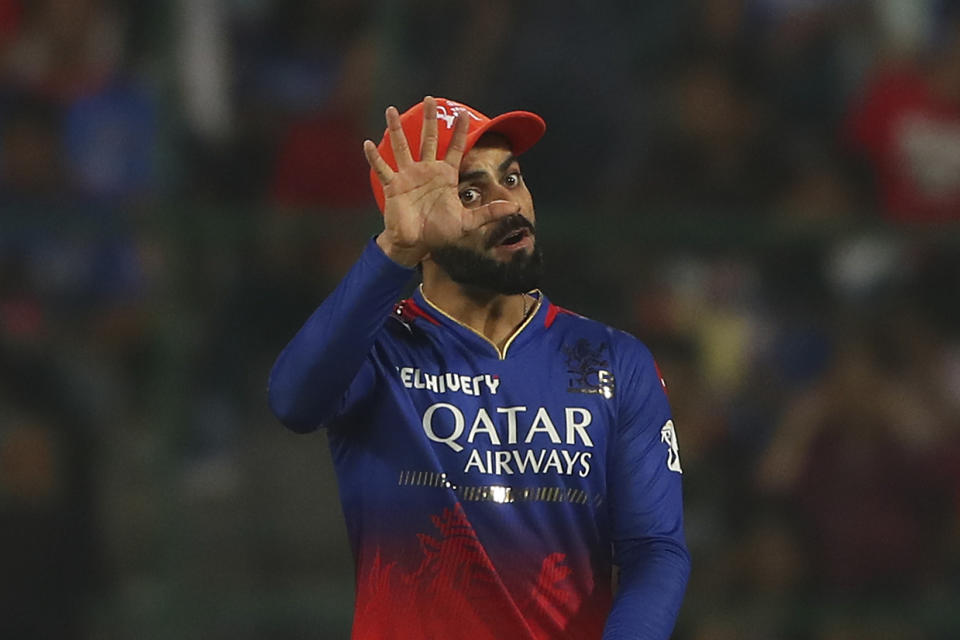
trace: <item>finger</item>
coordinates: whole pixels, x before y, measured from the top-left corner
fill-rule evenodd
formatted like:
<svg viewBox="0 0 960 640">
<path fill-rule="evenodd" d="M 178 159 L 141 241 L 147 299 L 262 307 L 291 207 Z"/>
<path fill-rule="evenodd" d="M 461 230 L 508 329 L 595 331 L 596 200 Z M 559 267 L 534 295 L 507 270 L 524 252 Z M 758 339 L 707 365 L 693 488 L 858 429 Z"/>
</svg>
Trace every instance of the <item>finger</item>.
<svg viewBox="0 0 960 640">
<path fill-rule="evenodd" d="M 453 135 L 444 161 L 458 170 L 463 157 L 466 144 L 468 125 L 468 119 L 462 115 L 458 115 L 455 121 Z"/>
<path fill-rule="evenodd" d="M 436 100 L 432 97 L 428 96 L 424 98 L 422 136 L 421 152 L 420 157 L 421 161 L 432 161 L 436 159 L 436 153 L 438 144 Z"/>
<path fill-rule="evenodd" d="M 407 140 L 401 124 L 400 115 L 395 107 L 391 106 L 386 109 L 386 117 L 388 128 L 388 133 L 398 168 L 402 168 L 411 165 L 413 161 Z"/>
<path fill-rule="evenodd" d="M 518 204 L 503 200 L 498 200 L 474 209 L 465 209 L 461 217 L 463 230 L 470 231 L 492 222 L 496 221 L 514 214 L 520 213 L 520 208 Z"/>
<path fill-rule="evenodd" d="M 392 180 L 394 173 L 390 166 L 382 158 L 374 142 L 368 139 L 363 142 L 363 150 L 368 163 L 382 185 L 385 186 Z"/>
</svg>

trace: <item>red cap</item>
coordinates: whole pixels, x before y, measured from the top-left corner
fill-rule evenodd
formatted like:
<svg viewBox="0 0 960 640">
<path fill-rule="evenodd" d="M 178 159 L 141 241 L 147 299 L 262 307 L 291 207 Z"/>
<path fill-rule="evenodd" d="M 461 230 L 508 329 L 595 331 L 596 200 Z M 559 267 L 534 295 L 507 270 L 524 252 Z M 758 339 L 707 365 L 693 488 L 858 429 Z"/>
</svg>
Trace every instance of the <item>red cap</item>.
<svg viewBox="0 0 960 640">
<path fill-rule="evenodd" d="M 438 137 L 437 158 L 444 158 L 453 135 L 454 120 L 458 114 L 465 114 L 469 122 L 464 153 L 470 150 L 481 136 L 489 131 L 503 134 L 509 142 L 513 153 L 518 156 L 533 146 L 544 134 L 546 127 L 544 120 L 534 113 L 523 111 L 513 111 L 491 118 L 464 104 L 443 98 L 436 98 L 438 121 Z M 423 101 L 401 114 L 400 119 L 413 158 L 419 161 L 423 118 Z M 386 129 L 377 148 L 381 156 L 393 170 L 397 171 L 397 165 Z M 370 179 L 375 198 L 381 211 L 385 208 L 384 190 L 375 173 L 371 170 Z"/>
</svg>

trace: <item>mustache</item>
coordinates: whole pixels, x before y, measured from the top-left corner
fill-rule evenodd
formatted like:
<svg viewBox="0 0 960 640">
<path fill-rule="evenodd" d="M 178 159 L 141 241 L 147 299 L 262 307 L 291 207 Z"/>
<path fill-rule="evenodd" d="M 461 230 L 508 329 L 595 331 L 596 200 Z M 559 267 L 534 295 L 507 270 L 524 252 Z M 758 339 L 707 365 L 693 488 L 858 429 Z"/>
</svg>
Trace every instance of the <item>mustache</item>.
<svg viewBox="0 0 960 640">
<path fill-rule="evenodd" d="M 532 235 L 536 235 L 535 226 L 526 218 L 522 214 L 517 213 L 508 216 L 499 221 L 488 237 L 486 248 L 489 249 L 498 245 L 509 236 L 518 230 L 527 229 Z"/>
</svg>

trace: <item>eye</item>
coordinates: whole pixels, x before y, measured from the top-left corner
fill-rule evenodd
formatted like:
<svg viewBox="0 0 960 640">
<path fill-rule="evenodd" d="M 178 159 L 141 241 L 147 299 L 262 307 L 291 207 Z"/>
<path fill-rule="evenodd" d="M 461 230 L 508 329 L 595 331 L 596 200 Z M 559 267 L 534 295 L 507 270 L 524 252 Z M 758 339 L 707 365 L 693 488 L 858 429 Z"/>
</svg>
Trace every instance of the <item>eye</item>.
<svg viewBox="0 0 960 640">
<path fill-rule="evenodd" d="M 472 187 L 460 192 L 459 196 L 462 203 L 466 206 L 478 203 L 480 201 L 481 195 L 479 189 Z"/>
<path fill-rule="evenodd" d="M 504 183 L 506 186 L 511 188 L 519 185 L 522 179 L 520 173 L 515 171 L 506 175 L 504 179 Z"/>
</svg>

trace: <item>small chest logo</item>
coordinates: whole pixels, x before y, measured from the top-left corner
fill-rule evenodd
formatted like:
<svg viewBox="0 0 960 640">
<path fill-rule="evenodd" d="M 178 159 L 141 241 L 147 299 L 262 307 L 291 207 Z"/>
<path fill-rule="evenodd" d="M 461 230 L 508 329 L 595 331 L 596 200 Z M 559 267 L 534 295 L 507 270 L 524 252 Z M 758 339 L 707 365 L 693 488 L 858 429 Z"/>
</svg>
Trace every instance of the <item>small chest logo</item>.
<svg viewBox="0 0 960 640">
<path fill-rule="evenodd" d="M 613 398 L 615 394 L 615 377 L 609 370 L 609 361 L 603 356 L 608 347 L 605 342 L 593 347 L 587 339 L 579 339 L 571 346 L 565 346 L 561 348 L 566 358 L 566 363 L 569 380 L 568 392 L 575 393 L 599 394 L 608 399 Z"/>
</svg>

